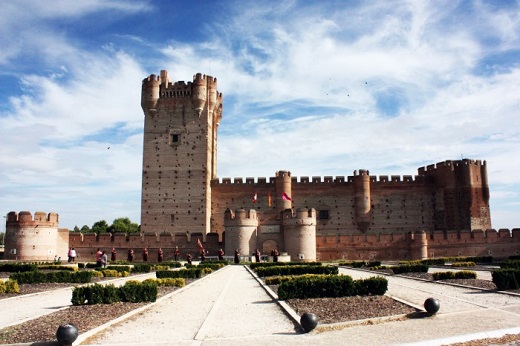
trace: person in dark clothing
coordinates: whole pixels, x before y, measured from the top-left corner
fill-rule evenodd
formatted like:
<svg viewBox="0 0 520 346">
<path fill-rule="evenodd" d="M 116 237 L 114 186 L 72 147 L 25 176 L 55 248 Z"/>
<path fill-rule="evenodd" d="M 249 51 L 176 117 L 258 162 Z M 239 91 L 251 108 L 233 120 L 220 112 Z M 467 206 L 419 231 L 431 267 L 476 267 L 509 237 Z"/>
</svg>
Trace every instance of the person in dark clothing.
<svg viewBox="0 0 520 346">
<path fill-rule="evenodd" d="M 234 263 L 237 264 L 240 262 L 239 254 L 239 250 L 237 249 L 235 250 L 234 259 Z"/>
<path fill-rule="evenodd" d="M 162 248 L 159 248 L 158 251 L 157 255 L 158 257 L 158 261 L 159 263 L 163 261 L 163 252 Z"/>
</svg>

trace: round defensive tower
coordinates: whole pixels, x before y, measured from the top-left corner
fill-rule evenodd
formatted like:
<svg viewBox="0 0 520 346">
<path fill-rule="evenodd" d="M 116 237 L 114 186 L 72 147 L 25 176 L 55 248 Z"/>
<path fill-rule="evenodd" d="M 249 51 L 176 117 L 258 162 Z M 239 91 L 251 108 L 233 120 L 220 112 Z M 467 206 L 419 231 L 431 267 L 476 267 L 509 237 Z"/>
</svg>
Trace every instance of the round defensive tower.
<svg viewBox="0 0 520 346">
<path fill-rule="evenodd" d="M 358 174 L 355 170 L 353 180 L 355 192 L 354 200 L 355 206 L 355 216 L 357 225 L 359 230 L 363 232 L 367 231 L 370 225 L 371 219 L 370 210 L 371 212 L 371 202 L 370 179 L 369 172 L 368 170 L 360 169 Z"/>
<path fill-rule="evenodd" d="M 167 71 L 161 71 L 161 78 L 153 74 L 146 78 L 142 82 L 141 105 L 145 114 L 148 114 L 151 109 L 156 110 L 158 101 L 160 96 L 160 86 L 161 82 L 167 82 Z"/>
<path fill-rule="evenodd" d="M 225 240 L 225 253 L 229 255 L 233 254 L 236 249 L 238 249 L 241 255 L 250 255 L 257 249 L 257 237 L 258 219 L 256 211 L 254 209 L 248 210 L 241 208 L 236 210 L 234 214 L 228 208 L 225 212 L 224 218 Z"/>
<path fill-rule="evenodd" d="M 6 223 L 5 248 L 4 258 L 13 260 L 30 261 L 53 260 L 56 255 L 58 239 L 58 214 L 55 213 L 35 212 L 34 216 L 28 211 L 22 211 L 18 214 L 13 211 L 7 214 Z"/>
<path fill-rule="evenodd" d="M 314 209 L 298 208 L 294 214 L 293 214 L 291 210 L 284 210 L 282 220 L 284 239 L 284 252 L 287 252 L 290 256 L 292 261 L 303 261 L 307 262 L 316 261 L 316 210 Z"/>
<path fill-rule="evenodd" d="M 288 171 L 284 171 L 283 170 L 276 172 L 275 177 L 276 200 L 275 198 L 277 211 L 279 213 L 292 208 L 292 201 L 290 196 L 292 196 L 292 186 L 291 173 Z"/>
</svg>

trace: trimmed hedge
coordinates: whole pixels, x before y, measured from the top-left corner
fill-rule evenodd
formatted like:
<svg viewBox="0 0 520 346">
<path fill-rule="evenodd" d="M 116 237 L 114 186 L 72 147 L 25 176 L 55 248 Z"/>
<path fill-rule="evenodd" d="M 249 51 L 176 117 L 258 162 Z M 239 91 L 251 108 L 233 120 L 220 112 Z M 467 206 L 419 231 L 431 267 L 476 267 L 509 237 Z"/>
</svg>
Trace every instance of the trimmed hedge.
<svg viewBox="0 0 520 346">
<path fill-rule="evenodd" d="M 102 271 L 107 270 L 114 270 L 118 272 L 130 272 L 132 271 L 132 267 L 131 266 L 123 265 L 109 265 L 105 268 L 101 268 L 97 267 L 96 270 Z"/>
<path fill-rule="evenodd" d="M 519 284 L 520 280 L 520 269 L 515 269 L 510 268 L 506 269 L 502 269 L 496 270 L 492 272 L 492 279 L 496 286 L 498 290 L 505 290 L 518 289 L 520 288 Z"/>
<path fill-rule="evenodd" d="M 141 273 L 148 273 L 152 271 L 152 265 L 145 263 L 137 263 L 133 265 L 132 272 Z"/>
<path fill-rule="evenodd" d="M 0 264 L 0 272 L 23 272 L 36 271 L 38 268 L 37 264 L 31 263 L 2 263 L 4 264 Z"/>
<path fill-rule="evenodd" d="M 454 262 L 450 265 L 453 267 L 474 267 L 476 265 L 475 262 Z"/>
<path fill-rule="evenodd" d="M 507 260 L 500 263 L 500 268 L 503 269 L 509 269 L 507 268 L 516 269 L 520 269 L 520 261 L 518 260 Z"/>
<path fill-rule="evenodd" d="M 20 291 L 19 286 L 17 281 L 13 280 L 8 280 L 6 281 L 0 281 L 0 294 L 5 293 L 19 293 Z"/>
<path fill-rule="evenodd" d="M 130 275 L 129 272 L 125 271 L 120 271 L 122 272 L 112 269 L 103 269 L 98 271 L 101 272 L 104 278 L 105 277 L 127 277 Z"/>
<path fill-rule="evenodd" d="M 208 262 L 202 262 L 196 267 L 203 268 L 209 268 L 213 270 L 217 270 L 222 268 L 226 265 L 222 263 Z"/>
<path fill-rule="evenodd" d="M 327 275 L 323 274 L 304 274 L 302 275 L 292 275 L 276 276 L 272 276 L 264 278 L 264 281 L 266 285 L 279 285 L 283 282 L 290 281 L 301 278 L 307 278 L 311 279 L 317 277 L 323 277 Z"/>
<path fill-rule="evenodd" d="M 264 267 L 283 266 L 300 266 L 304 265 L 311 266 L 322 266 L 322 262 L 256 262 L 254 263 L 250 263 L 249 265 L 252 270 L 253 270 L 259 267 Z"/>
<path fill-rule="evenodd" d="M 60 264 L 40 264 L 36 266 L 38 270 L 63 270 L 74 271 L 78 271 L 78 268 L 74 266 L 63 266 Z"/>
<path fill-rule="evenodd" d="M 12 280 L 16 280 L 20 284 L 48 283 L 89 283 L 93 277 L 93 273 L 90 271 L 70 272 L 68 271 L 58 271 L 45 273 L 40 271 L 34 271 L 30 272 L 23 272 L 15 273 L 11 274 L 9 278 Z"/>
<path fill-rule="evenodd" d="M 354 281 L 351 276 L 345 275 L 326 275 L 309 278 L 310 277 L 301 277 L 293 280 L 282 282 L 278 288 L 278 295 L 280 300 L 293 299 L 301 299 L 331 297 L 340 297 L 360 295 L 382 295 L 387 291 L 388 282 L 385 278 L 379 277 L 374 277 L 366 279 Z"/>
<path fill-rule="evenodd" d="M 339 270 L 337 266 L 325 266 L 309 265 L 305 266 L 301 265 L 295 266 L 281 266 L 263 267 L 259 267 L 255 269 L 255 271 L 259 277 L 273 276 L 282 275 L 292 275 L 315 274 L 338 274 Z"/>
<path fill-rule="evenodd" d="M 196 268 L 182 269 L 174 271 L 167 270 L 169 271 L 156 271 L 156 276 L 158 279 L 161 278 L 200 278 L 202 275 L 203 269 L 194 267 Z"/>
<path fill-rule="evenodd" d="M 117 287 L 112 284 L 106 285 L 97 284 L 73 288 L 71 303 L 76 306 L 81 305 L 110 304 L 120 302 L 131 302 L 135 303 L 140 302 L 152 302 L 156 301 L 158 289 L 157 288 L 157 282 L 149 281 L 138 282 L 138 281 L 131 280 L 126 282 L 123 286 Z"/>
<path fill-rule="evenodd" d="M 432 274 L 433 278 L 433 280 L 438 280 L 457 279 L 476 279 L 477 277 L 477 273 L 472 271 L 460 271 L 456 272 L 450 271 L 446 271 L 448 272 L 437 272 Z"/>
<path fill-rule="evenodd" d="M 149 279 L 144 280 L 147 281 L 152 281 L 156 282 L 159 287 L 163 286 L 166 287 L 172 287 L 170 286 L 179 287 L 184 287 L 185 285 L 185 279 L 183 278 L 169 278 L 155 279 L 151 278 Z"/>
<path fill-rule="evenodd" d="M 416 272 L 420 272 L 427 273 L 429 268 L 429 266 L 425 264 L 406 264 L 402 265 L 396 266 L 389 268 L 395 273 L 393 274 L 398 274 Z"/>
</svg>

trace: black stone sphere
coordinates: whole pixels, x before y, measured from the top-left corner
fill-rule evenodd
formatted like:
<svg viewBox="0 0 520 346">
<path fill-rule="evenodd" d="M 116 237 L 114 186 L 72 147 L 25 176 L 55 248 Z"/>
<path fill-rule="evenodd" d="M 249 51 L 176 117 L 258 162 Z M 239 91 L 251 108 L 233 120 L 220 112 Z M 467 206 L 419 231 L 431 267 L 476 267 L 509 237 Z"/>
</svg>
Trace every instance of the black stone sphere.
<svg viewBox="0 0 520 346">
<path fill-rule="evenodd" d="M 438 312 L 438 311 L 440 308 L 440 301 L 434 298 L 429 298 L 425 300 L 424 305 L 425 310 L 431 315 L 433 315 Z"/>
<path fill-rule="evenodd" d="M 70 323 L 68 324 L 60 325 L 57 330 L 56 335 L 56 337 L 58 341 L 61 345 L 72 345 L 73 342 L 77 339 L 78 335 L 78 330 L 77 328 L 74 324 Z"/>
<path fill-rule="evenodd" d="M 309 332 L 313 330 L 318 324 L 318 316 L 312 313 L 305 313 L 301 316 L 300 321 L 300 323 L 305 332 Z"/>
</svg>

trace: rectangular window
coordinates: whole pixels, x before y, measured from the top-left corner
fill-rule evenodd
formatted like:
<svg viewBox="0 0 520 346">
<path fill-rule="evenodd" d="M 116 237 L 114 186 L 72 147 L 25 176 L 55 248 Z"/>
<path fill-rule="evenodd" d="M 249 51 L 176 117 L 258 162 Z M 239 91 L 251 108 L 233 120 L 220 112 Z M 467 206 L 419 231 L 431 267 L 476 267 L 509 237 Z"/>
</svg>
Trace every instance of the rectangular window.
<svg viewBox="0 0 520 346">
<path fill-rule="evenodd" d="M 327 219 L 331 218 L 329 216 L 329 210 L 319 210 L 318 217 L 320 219 Z"/>
</svg>

